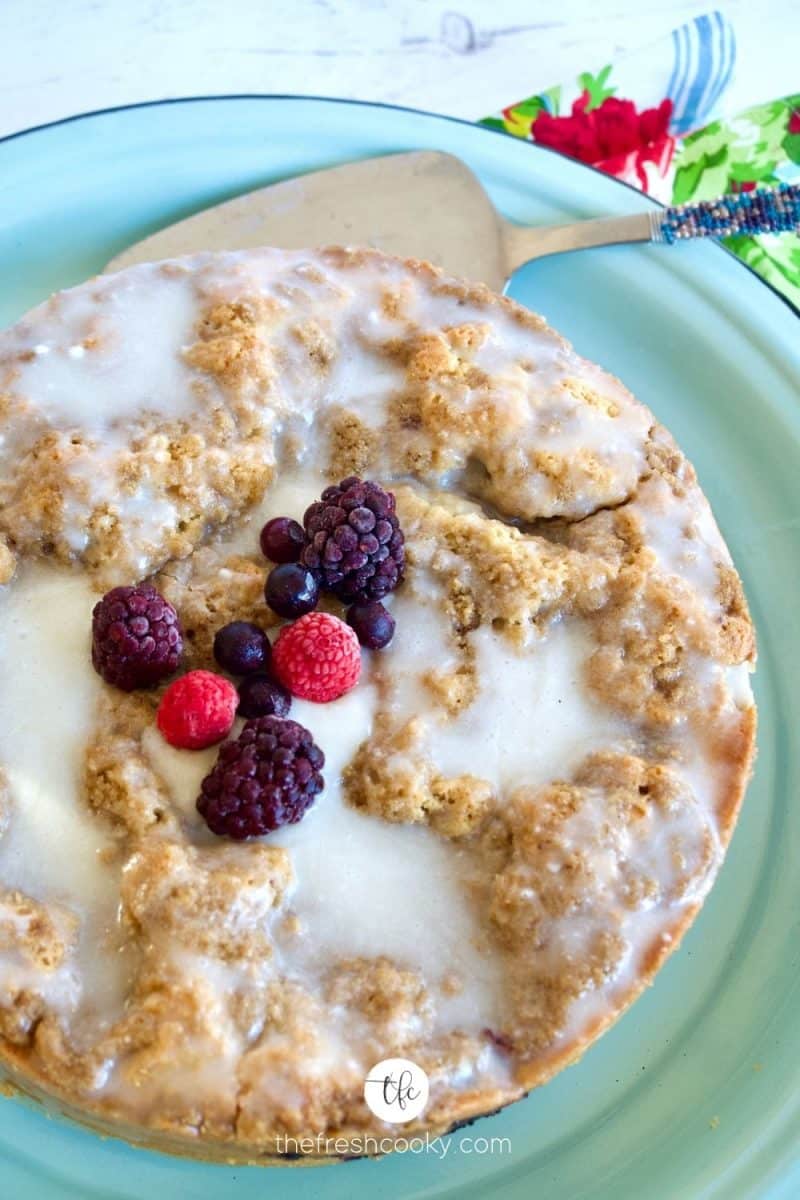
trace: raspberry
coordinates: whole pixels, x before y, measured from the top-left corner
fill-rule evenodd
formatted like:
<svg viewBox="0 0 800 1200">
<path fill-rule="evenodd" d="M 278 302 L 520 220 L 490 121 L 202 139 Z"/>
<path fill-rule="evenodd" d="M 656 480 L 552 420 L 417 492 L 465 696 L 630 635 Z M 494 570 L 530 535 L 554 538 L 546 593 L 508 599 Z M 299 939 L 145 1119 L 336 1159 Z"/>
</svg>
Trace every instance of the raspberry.
<svg viewBox="0 0 800 1200">
<path fill-rule="evenodd" d="M 216 765 L 203 781 L 197 807 L 212 832 L 238 840 L 260 836 L 280 827 L 300 820 L 324 786 L 321 770 L 325 761 L 324 754 L 314 742 L 311 733 L 298 723 L 271 715 L 247 721 L 238 739 L 225 743 L 220 749 Z"/>
<path fill-rule="evenodd" d="M 92 661 L 95 669 L 107 683 L 126 691 L 154 685 L 176 670 L 183 648 L 180 624 L 175 609 L 149 584 L 133 587 L 117 587 L 106 593 L 94 608 L 92 618 Z"/>
<path fill-rule="evenodd" d="M 381 599 L 399 585 L 404 573 L 404 539 L 395 511 L 395 497 L 375 483 L 352 476 L 324 491 L 320 500 L 307 509 L 304 518 L 306 541 L 300 561 L 320 574 L 322 585 L 348 603 L 362 600 Z"/>
<path fill-rule="evenodd" d="M 273 648 L 272 670 L 275 676 L 294 696 L 321 703 L 336 699 L 354 687 L 358 680 L 361 668 L 360 648 L 355 632 L 339 618 L 325 612 L 315 612 L 307 615 L 281 630 Z"/>
<path fill-rule="evenodd" d="M 189 672 L 169 685 L 161 699 L 157 713 L 157 726 L 167 742 L 176 747 L 186 749 L 202 749 L 222 740 L 230 731 L 235 717 L 238 701 L 238 692 L 230 681 L 210 671 L 200 669 Z"/>
</svg>

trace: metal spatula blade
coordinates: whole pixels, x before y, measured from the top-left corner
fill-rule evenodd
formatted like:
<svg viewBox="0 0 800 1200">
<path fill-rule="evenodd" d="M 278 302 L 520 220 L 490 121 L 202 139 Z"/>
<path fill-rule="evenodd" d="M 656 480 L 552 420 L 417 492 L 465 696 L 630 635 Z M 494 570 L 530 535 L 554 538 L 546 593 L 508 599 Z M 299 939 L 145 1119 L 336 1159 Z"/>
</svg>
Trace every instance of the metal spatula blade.
<svg viewBox="0 0 800 1200">
<path fill-rule="evenodd" d="M 424 151 L 384 156 L 310 174 L 249 193 L 190 217 L 136 244 L 112 260 L 106 270 L 203 250 L 233 250 L 268 245 L 292 249 L 329 244 L 369 245 L 400 256 L 426 259 L 455 275 L 484 282 L 498 292 L 518 267 L 533 258 L 595 246 L 649 241 L 671 244 L 679 240 L 746 233 L 800 231 L 800 185 L 783 183 L 775 187 L 687 205 L 546 227 L 521 227 L 500 218 L 475 175 L 458 158 L 439 152 Z"/>
<path fill-rule="evenodd" d="M 437 152 L 414 152 L 374 158 L 310 174 L 254 191 L 199 213 L 150 236 L 114 258 L 105 270 L 112 271 L 137 263 L 206 250 L 232 250 L 267 245 L 290 249 L 329 244 L 367 245 L 401 256 L 426 259 L 456 275 L 483 281 L 500 290 L 508 273 L 504 236 L 505 222 L 498 216 L 477 178 L 457 157 Z"/>
</svg>

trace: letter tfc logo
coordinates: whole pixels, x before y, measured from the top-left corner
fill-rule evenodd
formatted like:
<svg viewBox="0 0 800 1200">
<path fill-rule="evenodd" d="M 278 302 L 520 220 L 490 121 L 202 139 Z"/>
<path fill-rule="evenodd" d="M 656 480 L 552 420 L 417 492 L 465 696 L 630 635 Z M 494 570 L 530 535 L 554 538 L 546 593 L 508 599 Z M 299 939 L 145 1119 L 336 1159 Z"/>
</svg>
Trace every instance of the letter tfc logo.
<svg viewBox="0 0 800 1200">
<path fill-rule="evenodd" d="M 424 1070 L 412 1061 L 404 1058 L 391 1058 L 377 1063 L 369 1072 L 364 1085 L 364 1098 L 372 1113 L 382 1120 L 392 1123 L 407 1123 L 421 1114 L 427 1105 L 429 1094 L 429 1080 Z"/>
</svg>

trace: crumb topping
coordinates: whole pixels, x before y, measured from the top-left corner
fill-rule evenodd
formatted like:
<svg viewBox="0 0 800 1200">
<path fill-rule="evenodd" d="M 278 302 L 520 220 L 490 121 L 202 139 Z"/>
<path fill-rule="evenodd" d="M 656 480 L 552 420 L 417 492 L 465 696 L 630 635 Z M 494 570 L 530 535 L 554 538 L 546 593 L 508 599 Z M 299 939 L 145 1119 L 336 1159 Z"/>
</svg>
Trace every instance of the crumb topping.
<svg viewBox="0 0 800 1200">
<path fill-rule="evenodd" d="M 642 990 L 696 913 L 720 864 L 750 769 L 756 718 L 747 678 L 756 654 L 742 585 L 690 464 L 653 417 L 618 381 L 582 359 L 540 319 L 480 287 L 447 280 L 428 266 L 336 247 L 315 253 L 259 250 L 136 268 L 58 295 L 0 336 L 0 605 L 0 708 L 21 704 L 35 714 L 41 747 L 0 727 L 0 1054 L 27 1080 L 97 1118 L 208 1145 L 224 1156 L 274 1154 L 280 1135 L 392 1133 L 363 1102 L 364 1074 L 380 1059 L 403 1054 L 430 1075 L 429 1109 L 402 1133 L 437 1132 L 513 1100 L 573 1059 Z M 178 612 L 184 636 L 181 670 L 214 669 L 213 636 L 232 621 L 252 621 L 275 638 L 282 620 L 266 605 L 258 528 L 272 516 L 299 519 L 325 486 L 357 473 L 392 489 L 406 543 L 406 580 L 385 599 L 397 629 L 387 649 L 363 651 L 358 686 L 329 705 L 293 700 L 293 712 L 325 753 L 325 789 L 304 821 L 248 843 L 213 838 L 194 807 L 217 751 L 168 747 L 154 724 L 162 688 L 122 693 L 92 676 L 87 637 L 98 589 L 148 580 Z M 68 689 L 68 702 L 50 711 L 52 689 Z M 344 609 L 329 595 L 320 607 L 340 617 Z"/>
</svg>

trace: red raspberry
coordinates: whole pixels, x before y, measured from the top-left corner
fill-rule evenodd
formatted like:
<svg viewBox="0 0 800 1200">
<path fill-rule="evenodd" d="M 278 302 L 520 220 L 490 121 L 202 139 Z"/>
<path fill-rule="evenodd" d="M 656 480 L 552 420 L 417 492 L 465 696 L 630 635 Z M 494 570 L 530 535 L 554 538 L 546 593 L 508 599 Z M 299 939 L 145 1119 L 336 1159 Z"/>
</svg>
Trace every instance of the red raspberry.
<svg viewBox="0 0 800 1200">
<path fill-rule="evenodd" d="M 361 668 L 360 646 L 355 632 L 339 618 L 325 612 L 314 612 L 306 615 L 282 629 L 273 647 L 272 670 L 277 679 L 295 696 L 320 703 L 336 699 L 353 688 L 358 681 Z"/>
<path fill-rule="evenodd" d="M 176 747 L 186 749 L 203 749 L 221 741 L 230 731 L 234 721 L 238 700 L 237 690 L 230 681 L 210 671 L 198 669 L 189 672 L 169 685 L 161 699 L 157 714 L 157 725 L 166 741 Z"/>
</svg>

